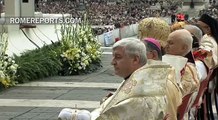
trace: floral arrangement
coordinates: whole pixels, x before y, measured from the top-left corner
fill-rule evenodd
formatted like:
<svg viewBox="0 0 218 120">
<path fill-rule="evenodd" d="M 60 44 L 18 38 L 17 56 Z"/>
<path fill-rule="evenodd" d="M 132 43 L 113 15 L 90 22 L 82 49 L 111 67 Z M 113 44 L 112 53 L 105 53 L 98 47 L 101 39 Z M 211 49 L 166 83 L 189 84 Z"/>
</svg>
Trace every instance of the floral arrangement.
<svg viewBox="0 0 218 120">
<path fill-rule="evenodd" d="M 1 34 L 0 49 L 0 86 L 2 85 L 6 87 L 15 85 L 17 82 L 22 83 L 43 78 L 56 75 L 68 75 L 83 74 L 95 71 L 101 66 L 101 59 L 100 44 L 93 35 L 91 27 L 85 19 L 79 24 L 62 24 L 61 31 L 62 39 L 59 41 L 50 45 L 46 45 L 41 48 L 38 48 L 34 50 L 30 50 L 23 53 L 19 56 L 14 55 L 14 58 L 10 57 L 5 53 L 7 46 L 8 39 L 7 38 L 7 34 Z"/>
<path fill-rule="evenodd" d="M 17 71 L 18 66 L 15 62 L 12 57 L 8 56 L 5 52 L 7 48 L 8 41 L 8 37 L 6 33 L 1 33 L 0 38 L 0 84 L 1 84 L 5 87 L 14 86 L 16 84 L 15 77 L 16 77 L 15 75 Z"/>
<path fill-rule="evenodd" d="M 93 35 L 91 27 L 86 19 L 86 17 L 84 17 L 85 19 L 79 24 L 74 24 L 62 25 L 61 32 L 62 36 L 62 40 L 61 42 L 63 47 L 63 51 L 64 51 L 61 55 L 61 56 L 63 63 L 63 73 L 66 75 L 78 74 L 90 71 L 92 71 L 93 67 L 93 64 L 98 65 L 100 65 L 100 59 L 101 55 L 100 48 L 101 45 Z"/>
<path fill-rule="evenodd" d="M 63 24 L 61 27 L 61 32 L 62 38 L 61 40 L 50 45 L 46 45 L 38 49 L 32 50 L 27 51 L 21 54 L 21 56 L 15 56 L 15 61 L 19 66 L 16 73 L 16 81 L 22 83 L 43 78 L 51 76 L 62 75 L 71 75 L 88 73 L 98 69 L 100 65 L 101 67 L 100 60 L 101 54 L 100 49 L 100 45 L 93 35 L 90 27 L 87 21 L 84 21 L 80 24 Z"/>
</svg>

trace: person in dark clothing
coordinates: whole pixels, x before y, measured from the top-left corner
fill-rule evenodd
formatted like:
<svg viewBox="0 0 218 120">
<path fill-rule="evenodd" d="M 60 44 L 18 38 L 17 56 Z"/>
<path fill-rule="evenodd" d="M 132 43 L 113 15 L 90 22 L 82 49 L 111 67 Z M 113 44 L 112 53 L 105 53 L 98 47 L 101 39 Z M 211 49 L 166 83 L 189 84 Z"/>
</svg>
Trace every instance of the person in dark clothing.
<svg viewBox="0 0 218 120">
<path fill-rule="evenodd" d="M 189 15 L 187 14 L 185 14 L 185 21 L 188 21 L 189 17 Z"/>
<path fill-rule="evenodd" d="M 176 15 L 174 14 L 172 14 L 171 17 L 171 24 L 173 24 L 174 23 L 176 19 Z"/>
</svg>

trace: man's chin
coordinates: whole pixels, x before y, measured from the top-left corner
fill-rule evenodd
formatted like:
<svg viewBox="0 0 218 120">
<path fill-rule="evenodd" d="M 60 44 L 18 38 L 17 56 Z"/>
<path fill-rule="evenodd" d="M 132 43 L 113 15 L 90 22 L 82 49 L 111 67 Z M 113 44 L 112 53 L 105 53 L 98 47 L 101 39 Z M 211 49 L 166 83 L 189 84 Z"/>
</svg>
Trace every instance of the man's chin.
<svg viewBox="0 0 218 120">
<path fill-rule="evenodd" d="M 119 77 L 119 72 L 115 71 L 115 75 L 118 75 Z"/>
<path fill-rule="evenodd" d="M 115 75 L 122 77 L 122 75 L 117 71 L 115 71 Z"/>
</svg>

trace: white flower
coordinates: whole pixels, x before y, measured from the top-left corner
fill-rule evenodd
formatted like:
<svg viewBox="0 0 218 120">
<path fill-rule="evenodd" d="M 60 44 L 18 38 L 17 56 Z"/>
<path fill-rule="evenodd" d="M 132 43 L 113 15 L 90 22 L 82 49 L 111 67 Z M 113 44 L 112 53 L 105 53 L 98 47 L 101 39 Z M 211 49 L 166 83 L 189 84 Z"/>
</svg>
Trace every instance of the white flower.
<svg viewBox="0 0 218 120">
<path fill-rule="evenodd" d="M 10 61 L 13 63 L 11 64 L 15 64 L 15 61 L 14 60 Z"/>
<path fill-rule="evenodd" d="M 82 42 L 82 40 L 83 39 L 79 38 L 79 42 Z"/>
<path fill-rule="evenodd" d="M 16 71 L 17 67 L 16 69 L 16 66 L 13 65 L 9 67 L 10 70 L 15 71 Z"/>
<path fill-rule="evenodd" d="M 91 38 L 90 41 L 95 41 L 95 39 L 93 38 Z"/>
<path fill-rule="evenodd" d="M 78 62 L 75 66 L 77 69 L 79 66 Z"/>
<path fill-rule="evenodd" d="M 92 60 L 92 59 L 88 59 L 88 60 L 91 64 Z"/>
<path fill-rule="evenodd" d="M 8 65 L 8 62 L 4 61 L 3 65 L 6 66 Z"/>
<path fill-rule="evenodd" d="M 89 37 L 92 37 L 92 35 L 93 34 L 89 33 Z"/>
<path fill-rule="evenodd" d="M 5 76 L 4 72 L 0 70 L 0 78 L 5 78 Z"/>
<path fill-rule="evenodd" d="M 66 56 L 66 53 L 64 53 L 59 56 L 64 57 Z"/>
<path fill-rule="evenodd" d="M 88 41 L 87 36 L 86 38 L 85 36 L 84 41 Z"/>
<path fill-rule="evenodd" d="M 80 60 L 83 61 L 85 60 L 85 57 L 84 57 Z"/>
<path fill-rule="evenodd" d="M 81 31 L 80 34 L 82 37 L 85 33 L 85 31 Z"/>
<path fill-rule="evenodd" d="M 80 56 L 78 53 L 74 56 L 77 58 L 81 57 Z"/>
<path fill-rule="evenodd" d="M 8 60 L 8 62 L 12 62 L 12 58 L 9 57 Z"/>
<path fill-rule="evenodd" d="M 80 70 L 83 68 L 80 66 L 77 68 Z"/>
<path fill-rule="evenodd" d="M 82 56 L 86 56 L 87 55 L 83 52 L 82 51 Z"/>
<path fill-rule="evenodd" d="M 18 64 L 13 64 L 13 66 L 17 68 L 18 66 Z"/>
<path fill-rule="evenodd" d="M 91 56 L 93 57 L 94 60 L 96 57 L 96 55 Z"/>
<path fill-rule="evenodd" d="M 5 55 L 3 59 L 5 60 L 9 57 L 6 56 Z"/>
<path fill-rule="evenodd" d="M 92 48 L 88 43 L 86 46 L 86 47 L 88 50 Z"/>
<path fill-rule="evenodd" d="M 88 27 L 87 28 L 86 26 L 85 31 L 88 31 Z"/>
<path fill-rule="evenodd" d="M 99 56 L 101 53 L 100 51 L 96 51 L 96 52 Z"/>
<path fill-rule="evenodd" d="M 83 68 L 87 66 L 86 65 L 85 63 L 81 63 L 81 65 Z"/>
<path fill-rule="evenodd" d="M 88 60 L 86 60 L 84 61 L 85 65 L 88 65 L 89 64 Z"/>
</svg>

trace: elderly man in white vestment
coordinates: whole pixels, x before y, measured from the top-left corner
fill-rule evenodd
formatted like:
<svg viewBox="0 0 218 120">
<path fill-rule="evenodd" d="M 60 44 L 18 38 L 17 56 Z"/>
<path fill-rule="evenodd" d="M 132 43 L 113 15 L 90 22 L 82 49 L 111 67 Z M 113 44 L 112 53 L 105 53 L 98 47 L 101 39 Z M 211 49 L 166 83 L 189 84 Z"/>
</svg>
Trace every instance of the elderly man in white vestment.
<svg viewBox="0 0 218 120">
<path fill-rule="evenodd" d="M 191 60 L 191 59 L 184 57 L 189 53 L 191 53 L 192 49 L 192 44 L 193 40 L 191 35 L 187 30 L 183 29 L 179 30 L 177 30 L 171 33 L 168 38 L 166 47 L 165 48 L 166 55 L 163 56 L 163 59 L 167 57 L 170 58 L 168 57 L 176 58 L 172 60 L 170 64 L 176 63 L 176 65 L 178 61 L 175 61 L 178 57 L 180 60 L 185 59 L 183 60 L 187 59 L 187 62 L 185 62 L 184 67 L 185 68 L 181 71 L 179 71 L 180 73 L 180 80 L 177 81 L 181 84 L 183 96 L 184 96 L 193 92 L 198 91 L 199 85 L 199 80 L 196 67 L 195 66 L 194 59 L 192 63 Z"/>
<path fill-rule="evenodd" d="M 172 75 L 174 71 L 173 71 L 171 66 L 164 63 L 163 64 L 159 64 L 154 63 L 150 64 L 146 64 L 147 60 L 146 55 L 146 48 L 143 42 L 137 39 L 131 38 L 123 39 L 117 42 L 113 46 L 113 55 L 112 64 L 115 70 L 115 74 L 125 79 L 124 80 L 114 94 L 104 101 L 100 106 L 100 107 L 91 112 L 90 117 L 91 115 L 91 120 L 163 120 L 166 115 L 167 105 L 168 104 L 166 91 L 167 84 L 167 80 L 174 79 L 176 78 Z M 71 120 L 75 114 L 74 113 L 75 110 L 69 109 L 63 109 L 59 115 L 59 120 Z M 89 120 L 88 118 L 85 120 Z"/>
<path fill-rule="evenodd" d="M 165 49 L 166 55 L 163 56 L 163 61 L 166 62 L 167 62 L 172 65 L 176 68 L 177 78 L 177 82 L 180 86 L 180 88 L 182 92 L 183 97 L 189 94 L 191 94 L 191 99 L 189 100 L 189 104 L 187 109 L 187 113 L 188 111 L 195 99 L 200 85 L 199 79 L 193 57 L 191 52 L 192 50 L 192 44 L 193 40 L 192 36 L 189 31 L 188 31 L 184 29 L 180 29 L 173 32 L 169 35 Z M 188 56 L 187 58 L 187 54 L 190 54 L 189 58 Z"/>
</svg>

